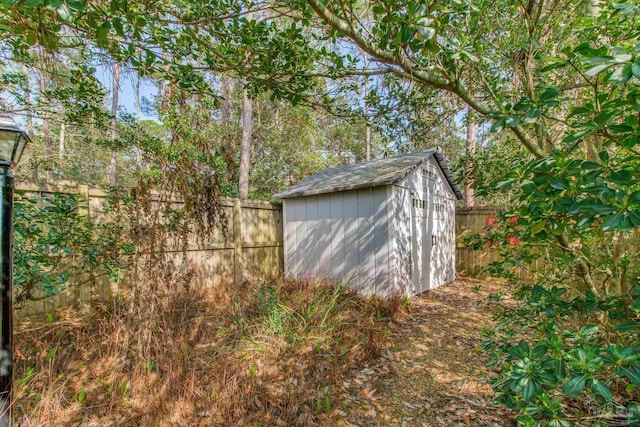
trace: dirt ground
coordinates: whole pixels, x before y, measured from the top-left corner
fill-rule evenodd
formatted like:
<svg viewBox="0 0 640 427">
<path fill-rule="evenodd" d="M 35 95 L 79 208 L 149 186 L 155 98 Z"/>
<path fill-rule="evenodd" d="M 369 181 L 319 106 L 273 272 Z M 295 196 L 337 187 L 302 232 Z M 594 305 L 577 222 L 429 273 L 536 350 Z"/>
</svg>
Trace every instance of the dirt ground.
<svg viewBox="0 0 640 427">
<path fill-rule="evenodd" d="M 391 326 L 389 338 L 392 347 L 376 363 L 356 372 L 349 378 L 345 378 L 340 391 L 342 402 L 338 425 L 351 426 L 510 426 L 515 425 L 514 415 L 491 404 L 495 397 L 490 386 L 489 373 L 486 367 L 487 358 L 480 350 L 482 328 L 492 328 L 491 305 L 488 296 L 501 290 L 499 283 L 460 277 L 456 282 L 424 294 L 412 300 L 410 315 Z"/>
</svg>

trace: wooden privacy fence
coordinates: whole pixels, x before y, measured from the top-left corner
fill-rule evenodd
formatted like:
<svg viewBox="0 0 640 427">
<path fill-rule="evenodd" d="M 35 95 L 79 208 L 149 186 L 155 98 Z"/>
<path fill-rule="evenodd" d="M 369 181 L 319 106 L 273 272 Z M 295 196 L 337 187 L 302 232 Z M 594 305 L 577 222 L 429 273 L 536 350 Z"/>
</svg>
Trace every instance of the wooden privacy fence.
<svg viewBox="0 0 640 427">
<path fill-rule="evenodd" d="M 241 201 L 237 199 L 222 198 L 220 202 L 226 218 L 227 222 L 205 239 L 190 234 L 186 251 L 169 248 L 168 252 L 188 261 L 189 265 L 196 273 L 200 284 L 204 286 L 214 286 L 224 283 L 240 283 L 244 280 L 264 281 L 278 277 L 283 272 L 283 260 L 282 209 L 281 205 L 262 201 Z M 47 183 L 18 183 L 15 189 L 26 197 L 33 198 L 43 203 L 55 194 L 81 194 L 86 201 L 80 208 L 80 212 L 86 215 L 94 224 L 109 221 L 107 209 L 108 194 L 98 189 L 68 181 L 56 181 Z M 71 287 L 58 295 L 38 301 L 29 302 L 24 308 L 18 311 L 19 316 L 27 316 L 48 313 L 54 309 L 60 307 L 90 303 L 93 298 L 106 296 L 114 290 L 105 279 L 92 289 L 88 286 L 79 286 Z M 172 208 L 179 208 L 181 201 L 171 200 Z"/>
<path fill-rule="evenodd" d="M 465 239 L 474 234 L 479 233 L 482 235 L 487 235 L 487 225 L 491 218 L 496 218 L 500 211 L 499 209 L 491 207 L 483 207 L 481 208 L 458 208 L 456 211 L 456 255 L 457 273 L 465 275 L 476 276 L 483 274 L 485 269 L 489 264 L 500 260 L 500 252 L 499 248 L 489 245 L 484 245 L 482 249 L 474 250 L 466 246 Z M 530 265 L 524 265 L 517 270 L 517 277 L 526 282 L 532 281 L 541 274 L 544 274 L 545 266 L 541 256 Z"/>
<path fill-rule="evenodd" d="M 467 275 L 475 276 L 479 274 L 485 266 L 495 261 L 499 260 L 499 251 L 495 248 L 488 247 L 482 250 L 472 250 L 466 247 L 464 239 L 476 233 L 483 233 L 486 227 L 487 219 L 498 215 L 499 210 L 494 208 L 458 208 L 456 211 L 456 255 L 457 273 Z"/>
<path fill-rule="evenodd" d="M 217 230 L 205 240 L 190 235 L 186 251 L 178 249 L 168 251 L 185 258 L 198 276 L 202 286 L 214 286 L 224 283 L 240 283 L 244 280 L 262 281 L 274 279 L 283 274 L 283 226 L 281 205 L 262 201 L 241 201 L 237 199 L 221 198 L 221 204 L 227 219 L 226 230 Z M 475 233 L 485 233 L 487 218 L 496 216 L 499 212 L 496 208 L 477 208 L 473 209 L 457 209 L 456 214 L 456 251 L 457 273 L 469 275 L 478 275 L 486 265 L 499 259 L 499 250 L 490 247 L 479 250 L 470 250 L 464 244 L 465 237 Z M 67 181 L 56 181 L 48 183 L 18 183 L 16 190 L 23 192 L 27 196 L 44 201 L 55 193 L 82 195 L 86 202 L 80 209 L 93 223 L 108 222 L 107 205 L 107 193 L 89 186 Z M 57 307 L 88 303 L 96 296 L 105 298 L 112 290 L 108 283 L 101 282 L 93 291 L 86 286 L 73 287 L 54 297 L 32 302 L 19 312 L 21 316 L 47 313 Z M 520 276 L 525 279 L 533 274 L 524 268 Z M 172 207 L 181 205 L 180 201 L 171 200 Z M 533 267 L 540 268 L 540 264 Z"/>
</svg>

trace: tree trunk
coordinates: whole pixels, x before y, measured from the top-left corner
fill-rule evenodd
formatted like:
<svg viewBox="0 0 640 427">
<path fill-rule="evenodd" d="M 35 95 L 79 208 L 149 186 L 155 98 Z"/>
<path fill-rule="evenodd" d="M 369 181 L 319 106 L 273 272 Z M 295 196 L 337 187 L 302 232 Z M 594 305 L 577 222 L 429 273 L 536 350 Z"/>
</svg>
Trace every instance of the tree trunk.
<svg viewBox="0 0 640 427">
<path fill-rule="evenodd" d="M 26 130 L 28 134 L 31 134 L 33 130 L 33 119 L 32 112 L 33 108 L 31 100 L 31 93 L 30 76 L 29 71 L 27 67 L 23 65 L 22 67 L 22 71 L 24 75 L 25 79 L 25 91 L 26 113 L 26 122 L 27 128 Z"/>
<path fill-rule="evenodd" d="M 26 130 L 29 135 L 33 135 L 33 114 L 34 106 L 32 105 L 31 90 L 31 82 L 29 70 L 25 65 L 21 68 L 25 78 L 25 92 L 26 114 L 26 122 L 27 128 Z M 37 161 L 33 161 L 31 169 L 31 178 L 35 180 L 38 178 L 38 165 Z"/>
<path fill-rule="evenodd" d="M 108 170 L 109 180 L 109 185 L 114 188 L 117 184 L 117 151 L 115 148 L 115 143 L 117 136 L 117 121 L 118 103 L 120 79 L 120 67 L 118 63 L 114 61 L 113 68 L 113 77 L 112 100 L 112 104 L 111 111 L 112 117 L 110 131 L 110 139 L 114 146 L 112 149 L 111 158 Z"/>
<path fill-rule="evenodd" d="M 140 88 L 141 80 L 140 75 L 137 76 L 136 91 L 136 168 L 137 172 L 142 166 L 142 151 L 140 147 L 141 119 L 141 111 L 140 92 Z"/>
<path fill-rule="evenodd" d="M 64 122 L 60 124 L 59 135 L 59 150 L 58 157 L 61 161 L 62 160 L 64 156 L 65 146 L 65 124 Z"/>
<path fill-rule="evenodd" d="M 249 98 L 246 86 L 246 81 L 242 81 L 243 87 L 242 120 L 242 135 L 240 159 L 239 171 L 238 172 L 239 176 L 238 180 L 239 184 L 239 198 L 242 200 L 248 200 L 249 180 L 249 176 L 251 160 L 253 125 L 253 101 Z M 245 18 L 251 22 L 253 15 L 252 10 L 253 2 L 249 0 L 247 7 L 247 11 Z"/>
<path fill-rule="evenodd" d="M 231 124 L 232 104 L 232 98 L 230 81 L 228 77 L 223 75 L 221 78 L 221 95 L 222 99 L 221 120 L 223 131 L 222 143 L 220 149 L 220 153 L 226 165 L 225 177 L 228 182 L 234 182 L 237 178 L 236 158 L 237 154 L 236 145 Z"/>
<path fill-rule="evenodd" d="M 369 117 L 369 107 L 366 96 L 368 95 L 369 87 L 369 81 L 367 76 L 365 76 L 365 97 L 364 101 L 365 107 L 365 116 L 367 121 L 365 125 L 365 159 L 368 163 L 371 159 L 371 131 L 370 126 L 368 121 Z M 368 68 L 368 59 L 366 54 L 363 54 L 365 70 Z"/>
<path fill-rule="evenodd" d="M 46 177 L 49 179 L 53 179 L 53 169 L 51 164 L 52 160 L 51 146 L 51 142 L 49 124 L 47 117 L 43 113 L 42 118 L 42 129 L 45 158 L 45 163 Z M 44 70 L 42 70 L 39 81 L 40 91 L 40 107 L 43 111 L 47 111 L 46 102 L 46 78 Z"/>
<path fill-rule="evenodd" d="M 473 187 L 474 183 L 471 177 L 472 173 L 472 158 L 477 149 L 477 123 L 475 114 L 471 108 L 467 106 L 467 129 L 465 149 L 467 160 L 467 168 L 466 172 L 467 178 L 465 186 L 465 201 L 467 207 L 475 207 L 475 195 Z"/>
<path fill-rule="evenodd" d="M 369 125 L 367 122 L 365 129 L 365 142 L 366 148 L 365 155 L 365 159 L 368 163 L 371 159 L 371 130 Z"/>
<path fill-rule="evenodd" d="M 242 141 L 240 157 L 239 176 L 239 197 L 242 201 L 248 199 L 249 177 L 250 164 L 253 127 L 252 118 L 253 120 L 253 101 L 249 98 L 246 87 L 243 91 L 242 124 Z"/>
<path fill-rule="evenodd" d="M 223 75 L 221 78 L 221 91 L 222 101 L 221 120 L 224 125 L 228 125 L 230 120 L 231 110 L 231 99 L 229 79 Z"/>
</svg>

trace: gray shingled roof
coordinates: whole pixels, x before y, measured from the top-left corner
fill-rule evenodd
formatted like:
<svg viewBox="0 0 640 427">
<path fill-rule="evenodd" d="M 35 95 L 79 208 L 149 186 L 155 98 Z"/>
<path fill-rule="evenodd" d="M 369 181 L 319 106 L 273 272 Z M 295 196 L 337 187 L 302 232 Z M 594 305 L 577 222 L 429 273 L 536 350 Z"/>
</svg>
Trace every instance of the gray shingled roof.
<svg viewBox="0 0 640 427">
<path fill-rule="evenodd" d="M 275 194 L 274 198 L 282 199 L 314 195 L 394 184 L 405 177 L 419 165 L 431 157 L 434 156 L 459 201 L 463 199 L 463 194 L 453 180 L 445 158 L 441 153 L 435 150 L 426 151 L 416 152 L 375 160 L 369 162 L 343 166 L 324 170 L 310 176 L 287 189 Z"/>
</svg>

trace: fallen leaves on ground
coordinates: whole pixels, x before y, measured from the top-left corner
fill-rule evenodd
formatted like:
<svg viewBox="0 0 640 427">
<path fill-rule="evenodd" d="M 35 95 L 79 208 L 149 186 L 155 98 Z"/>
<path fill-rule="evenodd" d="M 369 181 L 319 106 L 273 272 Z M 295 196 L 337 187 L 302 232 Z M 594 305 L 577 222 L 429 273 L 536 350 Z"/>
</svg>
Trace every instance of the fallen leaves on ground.
<svg viewBox="0 0 640 427">
<path fill-rule="evenodd" d="M 339 385 L 340 408 L 332 414 L 337 425 L 352 426 L 482 426 L 494 427 L 515 425 L 513 414 L 492 404 L 494 394 L 489 383 L 490 374 L 485 366 L 488 359 L 480 349 L 480 336 L 483 327 L 492 327 L 491 304 L 487 295 L 501 291 L 501 283 L 462 278 L 455 282 L 414 298 L 409 316 L 391 325 L 389 333 L 389 347 L 375 363 L 353 373 Z"/>
<path fill-rule="evenodd" d="M 402 297 L 390 300 L 366 299 L 331 285 L 288 281 L 276 286 L 221 292 L 218 299 L 188 292 L 170 294 L 155 307 L 155 316 L 149 316 L 146 306 L 135 319 L 140 336 L 132 334 L 129 346 L 124 345 L 127 328 L 126 304 L 97 306 L 85 314 L 68 309 L 57 314 L 59 320 L 22 322 L 16 334 L 16 377 L 14 416 L 24 426 L 207 426 L 398 426 L 512 426 L 513 414 L 492 405 L 494 396 L 488 381 L 487 359 L 479 347 L 482 327 L 492 327 L 489 294 L 501 291 L 500 283 L 463 278 L 411 300 L 411 310 L 404 310 Z"/>
</svg>

